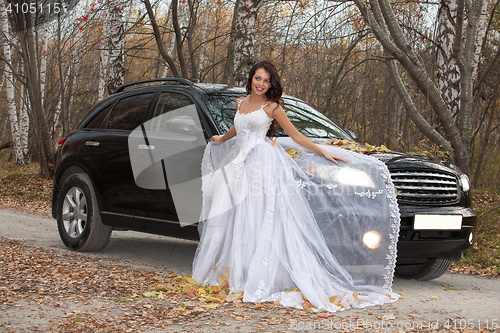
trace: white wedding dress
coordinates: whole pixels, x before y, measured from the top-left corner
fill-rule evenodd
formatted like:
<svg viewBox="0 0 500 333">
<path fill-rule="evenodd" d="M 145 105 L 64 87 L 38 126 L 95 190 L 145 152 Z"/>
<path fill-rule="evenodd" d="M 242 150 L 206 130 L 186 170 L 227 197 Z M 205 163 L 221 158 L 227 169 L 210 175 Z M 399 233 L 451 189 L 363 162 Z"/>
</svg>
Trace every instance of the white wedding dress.
<svg viewBox="0 0 500 333">
<path fill-rule="evenodd" d="M 207 145 L 202 164 L 203 186 L 203 209 L 199 225 L 200 241 L 193 264 L 193 278 L 201 285 L 219 285 L 221 276 L 226 277 L 231 291 L 244 291 L 243 302 L 280 301 L 280 305 L 301 308 L 306 298 L 317 309 L 331 312 L 393 302 L 399 298 L 391 289 L 396 259 L 396 246 L 399 230 L 400 218 L 393 185 L 387 167 L 375 158 L 327 146 L 322 147 L 347 158 L 350 162 L 336 164 L 298 145 L 289 138 L 280 138 L 277 143 L 265 136 L 272 121 L 262 107 L 254 112 L 241 115 L 239 107 L 233 122 L 238 136 L 223 143 Z M 294 154 L 289 154 L 285 148 L 292 148 Z"/>
</svg>

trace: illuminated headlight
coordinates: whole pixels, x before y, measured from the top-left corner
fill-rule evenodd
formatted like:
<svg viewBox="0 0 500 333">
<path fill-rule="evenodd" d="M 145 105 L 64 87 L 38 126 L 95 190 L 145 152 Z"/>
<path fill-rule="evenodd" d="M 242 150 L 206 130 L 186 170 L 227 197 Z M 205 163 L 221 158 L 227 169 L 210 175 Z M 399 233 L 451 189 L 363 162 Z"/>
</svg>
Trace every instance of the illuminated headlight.
<svg viewBox="0 0 500 333">
<path fill-rule="evenodd" d="M 361 186 L 373 188 L 374 184 L 368 174 L 363 171 L 355 169 L 344 167 L 340 168 L 336 167 L 322 166 L 317 168 L 317 172 L 320 177 L 326 180 L 332 181 L 338 183 L 354 186 Z"/>
<path fill-rule="evenodd" d="M 368 231 L 370 232 L 366 232 L 363 236 L 363 242 L 367 247 L 371 249 L 375 249 L 379 246 L 381 238 L 381 236 L 378 232 L 374 231 Z"/>
<path fill-rule="evenodd" d="M 472 230 L 469 234 L 468 238 L 468 242 L 472 245 L 474 241 L 474 233 Z"/>
<path fill-rule="evenodd" d="M 459 182 L 462 188 L 463 193 L 464 192 L 468 192 L 470 189 L 470 185 L 468 176 L 466 174 L 462 174 L 459 178 Z"/>
</svg>

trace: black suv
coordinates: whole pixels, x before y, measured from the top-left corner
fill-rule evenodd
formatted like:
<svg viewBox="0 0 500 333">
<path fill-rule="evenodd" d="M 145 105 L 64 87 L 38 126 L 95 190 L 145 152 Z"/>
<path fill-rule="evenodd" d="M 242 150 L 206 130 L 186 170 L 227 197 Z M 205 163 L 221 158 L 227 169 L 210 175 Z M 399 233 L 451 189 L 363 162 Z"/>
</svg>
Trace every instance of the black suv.
<svg viewBox="0 0 500 333">
<path fill-rule="evenodd" d="M 53 189 L 52 214 L 57 221 L 60 236 L 65 245 L 71 249 L 82 251 L 98 251 L 108 243 L 112 230 L 133 230 L 197 240 L 198 234 L 196 225 L 183 226 L 179 220 L 170 188 L 174 185 L 166 179 L 168 167 L 162 162 L 150 170 L 160 177 L 141 180 L 131 162 L 129 141 L 137 129 L 144 129 L 144 125 L 165 126 L 153 120 L 162 115 L 172 114 L 178 110 L 191 110 L 191 116 L 172 117 L 168 123 L 170 133 L 174 133 L 166 142 L 173 147 L 198 130 L 202 137 L 201 144 L 187 153 L 177 155 L 170 166 L 189 173 L 199 172 L 205 143 L 212 135 L 225 133 L 232 125 L 237 97 L 244 95 L 244 89 L 212 84 L 196 84 L 184 79 L 173 78 L 141 81 L 121 86 L 114 94 L 98 102 L 74 131 L 59 141 Z M 470 188 L 467 176 L 451 164 L 420 155 L 391 152 L 374 155 L 388 166 L 396 188 L 401 217 L 396 274 L 401 277 L 428 280 L 441 276 L 475 241 L 476 215 L 471 208 Z M 355 134 L 345 130 L 306 103 L 290 96 L 284 96 L 285 106 L 290 119 L 301 132 L 317 143 L 324 143 L 327 139 L 336 138 L 356 141 Z M 154 147 L 147 139 L 137 147 L 146 159 Z M 280 132 L 277 141 L 287 134 Z"/>
</svg>

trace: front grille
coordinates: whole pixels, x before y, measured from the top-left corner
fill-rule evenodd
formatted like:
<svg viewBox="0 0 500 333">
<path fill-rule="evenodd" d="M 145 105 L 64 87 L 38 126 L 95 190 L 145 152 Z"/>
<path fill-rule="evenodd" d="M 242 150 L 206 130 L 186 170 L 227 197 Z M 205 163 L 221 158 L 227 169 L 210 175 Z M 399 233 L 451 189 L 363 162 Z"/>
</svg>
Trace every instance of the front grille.
<svg viewBox="0 0 500 333">
<path fill-rule="evenodd" d="M 433 171 L 391 170 L 391 177 L 397 191 L 397 198 L 400 203 L 421 204 L 453 204 L 459 202 L 458 191 L 458 182 L 456 177 L 452 175 L 438 171 Z"/>
</svg>

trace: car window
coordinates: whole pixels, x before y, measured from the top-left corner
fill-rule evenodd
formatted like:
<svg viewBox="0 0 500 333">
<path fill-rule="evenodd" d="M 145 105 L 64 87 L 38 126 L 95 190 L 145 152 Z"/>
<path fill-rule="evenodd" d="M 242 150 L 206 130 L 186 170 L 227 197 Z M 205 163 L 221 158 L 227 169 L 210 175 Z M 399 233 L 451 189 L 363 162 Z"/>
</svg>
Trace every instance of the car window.
<svg viewBox="0 0 500 333">
<path fill-rule="evenodd" d="M 223 133 L 228 131 L 232 127 L 235 113 L 235 107 L 236 99 L 240 96 L 234 95 L 205 95 L 205 100 L 207 103 L 210 112 L 214 120 L 218 125 Z"/>
<path fill-rule="evenodd" d="M 323 114 L 306 103 L 298 100 L 284 97 L 286 114 L 293 124 L 300 132 L 308 137 L 315 138 L 334 138 L 351 139 L 339 126 Z M 219 126 L 222 132 L 226 132 L 232 126 L 235 113 L 235 101 L 240 96 L 236 95 L 211 94 L 204 97 L 207 103 L 211 114 L 215 121 Z M 280 128 L 277 132 L 277 136 L 287 136 L 285 132 Z"/>
<path fill-rule="evenodd" d="M 103 120 L 107 114 L 110 109 L 112 105 L 113 104 L 111 104 L 98 113 L 90 122 L 89 121 L 85 127 L 85 128 L 90 129 L 96 129 L 101 127 L 101 124 Z"/>
<path fill-rule="evenodd" d="M 192 122 L 188 118 L 192 118 L 194 116 L 198 118 L 195 105 L 190 98 L 184 95 L 177 93 L 165 92 L 160 95 L 155 109 L 149 130 L 155 132 L 171 132 L 171 127 L 175 123 L 190 123 Z M 176 113 L 175 120 L 165 114 L 173 111 L 179 111 Z M 196 120 L 196 124 L 200 121 Z M 191 116 L 188 116 L 188 112 Z"/>
<path fill-rule="evenodd" d="M 143 94 L 127 97 L 120 100 L 112 110 L 106 128 L 109 129 L 132 130 L 141 125 L 143 121 L 153 94 L 152 92 L 147 94 Z"/>
<path fill-rule="evenodd" d="M 330 119 L 311 106 L 303 102 L 293 99 L 284 98 L 285 104 L 285 110 L 289 119 L 296 128 L 303 134 L 308 137 L 319 138 L 333 138 L 350 139 L 342 129 Z M 277 132 L 277 136 L 286 136 L 286 133 L 280 128 Z"/>
</svg>

